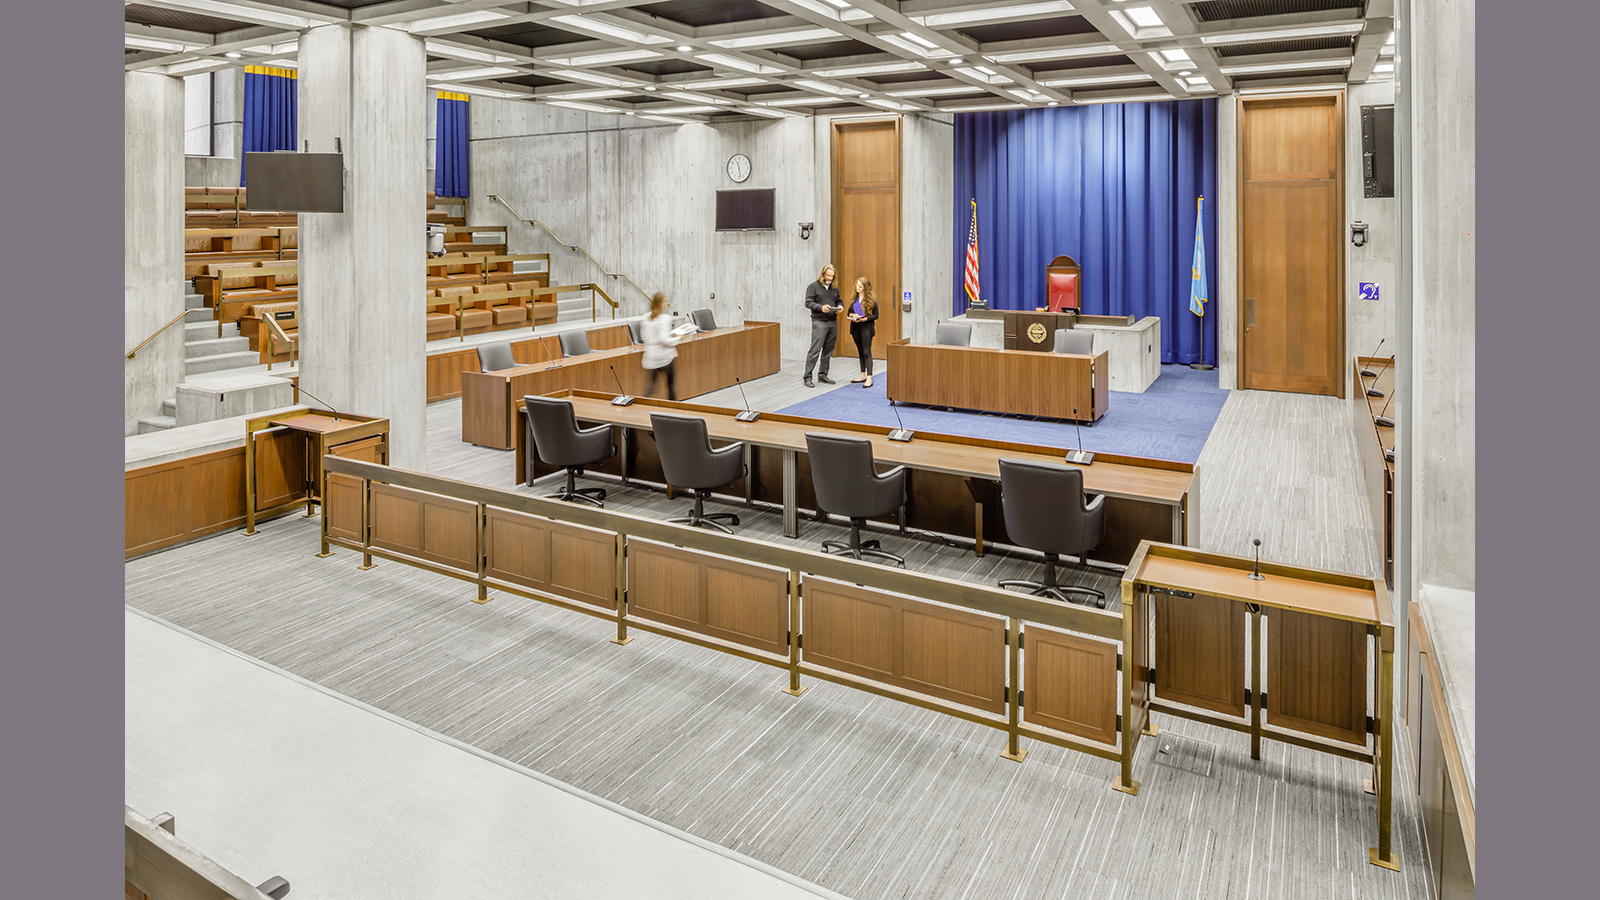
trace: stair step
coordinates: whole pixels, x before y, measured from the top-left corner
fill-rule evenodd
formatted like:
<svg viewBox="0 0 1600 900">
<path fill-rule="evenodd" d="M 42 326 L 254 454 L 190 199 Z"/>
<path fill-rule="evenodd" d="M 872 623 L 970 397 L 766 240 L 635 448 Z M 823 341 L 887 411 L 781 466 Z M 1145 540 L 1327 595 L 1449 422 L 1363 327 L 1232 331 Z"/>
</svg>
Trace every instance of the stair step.
<svg viewBox="0 0 1600 900">
<path fill-rule="evenodd" d="M 187 294 L 185 297 L 185 305 L 187 309 L 196 309 L 204 307 L 204 296 L 197 294 Z"/>
<path fill-rule="evenodd" d="M 186 342 L 205 340 L 217 338 L 218 332 L 216 321 L 208 317 L 203 321 L 196 321 L 191 318 L 184 326 Z M 222 333 L 224 337 L 237 336 L 237 329 L 224 326 Z"/>
<path fill-rule="evenodd" d="M 212 310 L 203 308 L 199 309 L 192 308 L 188 310 L 185 320 L 186 323 L 199 323 L 201 322 L 210 323 L 214 334 L 215 332 L 215 321 Z"/>
<path fill-rule="evenodd" d="M 235 352 L 199 357 L 193 357 L 186 360 L 185 371 L 187 375 L 209 372 L 255 365 L 259 364 L 259 354 L 252 352 Z"/>
<path fill-rule="evenodd" d="M 176 417 L 176 398 L 168 399 L 162 401 L 162 416 Z"/>
<path fill-rule="evenodd" d="M 144 434 L 171 429 L 176 426 L 176 419 L 172 416 L 162 415 L 142 418 L 137 421 L 137 433 Z"/>
<path fill-rule="evenodd" d="M 205 339 L 196 339 L 186 334 L 189 338 L 186 343 L 186 358 L 191 359 L 249 351 L 249 338 L 240 336 L 217 339 L 213 328 Z"/>
</svg>

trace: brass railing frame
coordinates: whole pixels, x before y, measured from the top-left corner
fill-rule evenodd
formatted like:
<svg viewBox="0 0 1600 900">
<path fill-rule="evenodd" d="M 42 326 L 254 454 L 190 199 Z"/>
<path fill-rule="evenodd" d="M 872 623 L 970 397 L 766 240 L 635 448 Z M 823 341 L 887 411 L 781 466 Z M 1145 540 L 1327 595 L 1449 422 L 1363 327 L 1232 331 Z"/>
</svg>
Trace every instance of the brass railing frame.
<svg viewBox="0 0 1600 900">
<path fill-rule="evenodd" d="M 177 323 L 185 318 L 191 310 L 186 309 L 179 316 L 168 322 L 126 354 L 125 359 L 133 359 L 138 351 L 148 344 L 161 334 Z"/>
<path fill-rule="evenodd" d="M 267 369 L 271 371 L 276 349 L 276 343 L 280 340 L 288 346 L 290 351 L 290 367 L 296 366 L 298 358 L 298 340 L 290 338 L 274 319 L 267 317 L 259 320 L 268 325 L 270 333 L 265 338 L 268 343 L 267 352 Z"/>
<path fill-rule="evenodd" d="M 651 295 L 628 276 L 610 271 L 583 248 L 579 246 L 566 243 L 541 221 L 525 218 L 498 194 L 489 193 L 487 197 L 498 202 L 520 221 L 541 228 L 554 240 L 564 248 L 581 253 L 606 276 L 614 279 L 621 278 L 634 287 L 648 301 Z M 616 304 L 608 295 L 607 300 L 615 308 Z"/>
<path fill-rule="evenodd" d="M 1018 742 L 1026 737 L 1130 766 L 1135 742 L 1122 740 L 1119 714 L 1117 744 L 1097 743 L 1022 721 L 1020 689 L 1025 675 L 1020 660 L 1019 628 L 1024 621 L 1121 644 L 1125 632 L 1122 613 L 1068 605 L 995 587 L 883 566 L 844 557 L 602 509 L 595 509 L 382 465 L 329 456 L 323 459 L 323 475 L 340 474 L 361 480 L 361 541 L 330 534 L 328 506 L 323 505 L 319 557 L 331 554 L 334 546 L 362 553 L 362 569 L 371 568 L 374 556 L 475 584 L 478 603 L 488 602 L 490 588 L 617 623 L 617 645 L 630 642 L 629 628 L 671 638 L 785 670 L 790 674 L 785 691 L 797 696 L 805 690 L 799 681 L 801 675 L 839 684 L 993 728 L 1007 735 L 1001 755 L 1020 763 L 1027 755 Z M 801 599 L 807 574 L 1006 618 L 1007 713 L 1003 716 L 804 662 L 801 658 Z M 664 543 L 786 570 L 789 574 L 790 639 L 785 653 L 771 654 L 692 631 L 629 617 L 625 562 L 630 537 Z M 485 573 L 485 537 L 481 522 L 488 506 L 616 533 L 618 560 L 612 610 L 490 578 Z M 476 504 L 479 509 L 475 571 L 452 568 L 372 545 L 371 487 L 375 483 L 413 489 Z M 1132 654 L 1118 653 L 1118 673 L 1123 685 L 1129 683 Z"/>
</svg>

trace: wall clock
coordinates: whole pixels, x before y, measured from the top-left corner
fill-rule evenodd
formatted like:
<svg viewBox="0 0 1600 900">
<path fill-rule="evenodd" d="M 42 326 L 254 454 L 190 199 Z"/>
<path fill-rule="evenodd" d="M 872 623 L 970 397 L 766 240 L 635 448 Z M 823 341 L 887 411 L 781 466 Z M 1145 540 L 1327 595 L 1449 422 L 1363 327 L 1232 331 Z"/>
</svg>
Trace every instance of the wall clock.
<svg viewBox="0 0 1600 900">
<path fill-rule="evenodd" d="M 747 155 L 740 153 L 729 158 L 726 168 L 728 177 L 735 183 L 743 183 L 751 173 L 751 162 Z"/>
</svg>

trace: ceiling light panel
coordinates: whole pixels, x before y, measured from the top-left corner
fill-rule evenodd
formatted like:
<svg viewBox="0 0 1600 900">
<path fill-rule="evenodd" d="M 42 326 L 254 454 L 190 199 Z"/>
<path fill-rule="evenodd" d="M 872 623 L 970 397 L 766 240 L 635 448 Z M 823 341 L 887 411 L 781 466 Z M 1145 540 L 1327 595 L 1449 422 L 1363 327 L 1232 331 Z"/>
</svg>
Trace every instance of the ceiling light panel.
<svg viewBox="0 0 1600 900">
<path fill-rule="evenodd" d="M 707 105 L 701 105 L 699 106 L 686 106 L 663 108 L 656 111 L 665 114 L 672 114 L 681 115 L 707 113 L 716 111 L 716 107 Z"/>
<path fill-rule="evenodd" d="M 408 23 L 407 30 L 413 33 L 428 31 L 446 31 L 466 26 L 490 22 L 510 17 L 510 14 L 496 10 L 483 10 L 466 13 L 414 20 Z"/>
<path fill-rule="evenodd" d="M 1122 51 L 1113 44 L 1094 44 L 1089 45 L 986 55 L 988 60 L 999 63 L 1022 62 L 1062 59 L 1101 55 L 1116 54 Z"/>
<path fill-rule="evenodd" d="M 548 101 L 547 105 L 588 112 L 599 113 L 614 113 L 620 111 L 613 108 L 578 102 L 564 101 Z"/>
<path fill-rule="evenodd" d="M 829 97 L 817 97 L 807 96 L 768 101 L 761 101 L 760 105 L 768 107 L 812 106 L 835 102 L 837 98 Z"/>
<path fill-rule="evenodd" d="M 1141 28 L 1160 27 L 1163 23 L 1159 16 L 1152 7 L 1134 7 L 1124 9 L 1125 15 L 1136 25 Z"/>
<path fill-rule="evenodd" d="M 1080 105 L 1088 105 L 1112 103 L 1137 102 L 1148 102 L 1165 101 L 1174 99 L 1170 94 L 1158 93 L 1102 98 L 1075 98 L 1074 102 Z"/>
<path fill-rule="evenodd" d="M 917 97 L 979 93 L 985 91 L 981 87 L 953 82 L 948 86 L 940 86 L 926 87 L 910 90 L 888 92 L 889 97 Z"/>
<path fill-rule="evenodd" d="M 1092 85 L 1126 83 L 1153 80 L 1152 76 L 1143 72 L 1130 74 L 1080 77 L 1046 80 L 1039 83 L 1046 87 L 1071 87 Z"/>
<path fill-rule="evenodd" d="M 559 23 L 575 29 L 631 42 L 651 45 L 671 42 L 672 38 L 654 34 L 645 33 L 582 15 L 575 14 L 552 17 L 549 21 Z"/>
<path fill-rule="evenodd" d="M 1279 29 L 1274 30 L 1222 35 L 1203 35 L 1200 40 L 1204 44 L 1209 45 L 1256 42 L 1305 37 L 1347 35 L 1362 31 L 1365 26 L 1360 21 L 1340 24 Z"/>
<path fill-rule="evenodd" d="M 957 12 L 908 17 L 914 22 L 932 28 L 948 28 L 966 24 L 993 24 L 1017 19 L 1042 18 L 1070 11 L 1074 8 L 1071 3 L 1064 0 L 986 8 Z"/>
<path fill-rule="evenodd" d="M 905 72 L 919 70 L 927 68 L 923 63 L 911 61 L 847 67 L 831 69 L 821 69 L 806 73 L 819 78 L 854 77 L 867 75 Z"/>
<path fill-rule="evenodd" d="M 568 80 L 608 86 L 622 87 L 637 84 L 635 80 L 624 79 L 581 70 L 562 70 L 551 70 L 548 75 Z"/>
<path fill-rule="evenodd" d="M 173 53 L 197 49 L 202 45 L 187 44 L 179 42 L 146 38 L 133 35 L 125 35 L 125 47 L 144 50 Z"/>
<path fill-rule="evenodd" d="M 803 87 L 813 90 L 827 93 L 843 95 L 854 92 L 849 89 L 835 86 L 812 80 L 801 80 L 794 83 L 798 86 Z"/>
<path fill-rule="evenodd" d="M 620 89 L 604 88 L 599 89 L 552 94 L 548 95 L 548 99 L 557 100 L 576 100 L 607 99 L 630 95 L 632 91 Z"/>
<path fill-rule="evenodd" d="M 1345 68 L 1352 64 L 1351 58 L 1341 58 L 1343 59 L 1307 60 L 1247 65 L 1223 66 L 1220 71 L 1228 75 L 1253 74 L 1334 68 Z"/>
<path fill-rule="evenodd" d="M 515 58 L 469 48 L 465 48 L 435 40 L 425 40 L 425 51 L 433 55 L 491 64 L 503 64 L 516 62 Z"/>
<path fill-rule="evenodd" d="M 779 67 L 755 63 L 720 54 L 701 54 L 696 57 L 705 62 L 721 66 L 759 74 L 777 74 L 785 71 Z"/>
<path fill-rule="evenodd" d="M 642 49 L 620 51 L 547 60 L 548 64 L 567 66 L 596 66 L 658 58 L 664 55 L 658 52 Z"/>
<path fill-rule="evenodd" d="M 516 74 L 516 69 L 501 67 L 477 67 L 426 75 L 428 81 L 436 81 L 478 80 Z"/>
<path fill-rule="evenodd" d="M 841 38 L 837 32 L 824 28 L 814 28 L 708 41 L 711 45 L 727 49 L 738 49 L 759 48 L 782 45 L 836 39 Z"/>
<path fill-rule="evenodd" d="M 310 14 L 298 15 L 257 7 L 240 5 L 214 0 L 167 0 L 159 5 L 169 8 L 214 14 L 226 18 L 255 23 L 266 23 L 297 28 L 308 28 L 317 24 L 342 21 L 336 16 Z"/>
<path fill-rule="evenodd" d="M 748 78 L 726 78 L 679 82 L 675 82 L 669 86 L 681 89 L 726 89 L 767 83 L 765 79 L 752 77 Z"/>
</svg>

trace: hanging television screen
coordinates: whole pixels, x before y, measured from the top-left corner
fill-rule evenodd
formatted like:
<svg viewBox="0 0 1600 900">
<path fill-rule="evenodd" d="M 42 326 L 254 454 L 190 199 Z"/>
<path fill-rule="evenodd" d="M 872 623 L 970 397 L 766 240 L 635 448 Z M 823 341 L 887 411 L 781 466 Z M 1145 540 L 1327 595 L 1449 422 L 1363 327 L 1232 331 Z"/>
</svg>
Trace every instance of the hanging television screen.
<svg viewBox="0 0 1600 900">
<path fill-rule="evenodd" d="M 716 201 L 716 231 L 775 231 L 774 206 L 775 189 L 753 189 L 749 190 L 718 190 Z"/>
<path fill-rule="evenodd" d="M 244 164 L 246 209 L 253 211 L 306 212 L 343 212 L 343 165 L 341 153 L 278 152 L 246 152 Z"/>
</svg>

